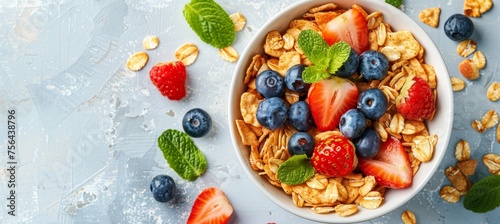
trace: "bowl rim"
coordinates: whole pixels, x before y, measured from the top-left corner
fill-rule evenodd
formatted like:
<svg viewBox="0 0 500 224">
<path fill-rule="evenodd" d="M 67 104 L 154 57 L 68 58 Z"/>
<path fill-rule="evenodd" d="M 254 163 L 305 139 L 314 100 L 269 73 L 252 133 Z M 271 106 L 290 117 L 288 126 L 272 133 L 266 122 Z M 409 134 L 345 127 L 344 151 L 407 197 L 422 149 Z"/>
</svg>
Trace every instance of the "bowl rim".
<svg viewBox="0 0 500 224">
<path fill-rule="evenodd" d="M 413 198 L 427 184 L 438 168 L 443 158 L 450 140 L 453 123 L 453 94 L 450 80 L 442 77 L 449 77 L 448 69 L 440 52 L 435 43 L 420 25 L 402 11 L 382 1 L 364 0 L 343 1 L 339 0 L 305 0 L 291 4 L 267 20 L 253 36 L 247 44 L 236 65 L 231 82 L 228 97 L 228 120 L 232 144 L 239 161 L 245 172 L 261 192 L 270 200 L 286 211 L 300 217 L 314 221 L 323 222 L 334 222 L 343 223 L 367 221 L 384 215 L 396 209 Z M 438 65 L 442 75 L 438 75 L 438 101 L 443 95 L 450 99 L 444 102 L 439 102 L 438 107 L 438 112 L 446 122 L 446 125 L 440 125 L 439 133 L 444 139 L 440 137 L 438 141 L 440 148 L 436 147 L 429 172 L 425 174 L 421 182 L 413 184 L 411 192 L 404 200 L 391 201 L 391 205 L 384 204 L 376 210 L 380 212 L 372 212 L 362 215 L 356 214 L 346 217 L 341 217 L 334 213 L 330 214 L 318 214 L 311 212 L 306 214 L 302 212 L 296 213 L 295 211 L 303 210 L 308 208 L 299 208 L 290 203 L 286 203 L 280 200 L 273 194 L 269 188 L 274 186 L 269 183 L 261 184 L 262 177 L 258 176 L 257 172 L 251 169 L 243 153 L 241 140 L 234 121 L 242 116 L 234 116 L 236 110 L 235 105 L 238 105 L 237 110 L 239 114 L 239 103 L 241 94 L 237 94 L 237 86 L 241 85 L 244 76 L 244 72 L 251 61 L 253 54 L 256 50 L 252 47 L 254 43 L 263 42 L 262 36 L 276 27 L 272 25 L 279 18 L 284 16 L 289 18 L 287 22 L 297 17 L 298 14 L 293 17 L 289 15 L 298 11 L 302 14 L 311 7 L 331 2 L 341 5 L 349 5 L 358 4 L 364 8 L 369 4 L 371 8 L 375 8 L 379 11 L 391 11 L 390 17 L 395 17 L 411 24 L 409 29 L 420 44 L 425 46 L 426 55 L 424 56 L 427 64 Z M 433 55 L 433 61 L 429 64 L 429 52 L 435 52 L 439 55 Z M 260 48 L 257 52 L 264 52 Z M 388 15 L 384 14 L 384 20 Z M 278 28 L 282 31 L 286 28 Z M 441 109 L 448 109 L 446 112 Z"/>
</svg>

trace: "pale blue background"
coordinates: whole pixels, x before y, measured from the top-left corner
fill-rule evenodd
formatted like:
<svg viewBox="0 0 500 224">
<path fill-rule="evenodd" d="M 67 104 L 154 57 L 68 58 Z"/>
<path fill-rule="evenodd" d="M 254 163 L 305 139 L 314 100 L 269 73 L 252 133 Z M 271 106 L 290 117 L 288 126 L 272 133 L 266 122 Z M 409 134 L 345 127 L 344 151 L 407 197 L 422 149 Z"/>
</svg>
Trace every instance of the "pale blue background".
<svg viewBox="0 0 500 224">
<path fill-rule="evenodd" d="M 227 119 L 229 86 L 235 64 L 223 61 L 217 56 L 217 50 L 202 42 L 187 25 L 182 16 L 181 10 L 188 0 L 0 0 L 0 124 L 6 124 L 8 108 L 18 112 L 18 128 L 17 217 L 9 217 L 2 198 L 7 195 L 6 144 L 2 139 L 0 150 L 0 223 L 185 223 L 193 201 L 200 190 L 209 186 L 216 186 L 225 191 L 235 210 L 234 223 L 311 223 L 281 209 L 266 198 L 247 178 L 236 158 L 229 136 Z M 498 223 L 500 212 L 499 208 L 486 214 L 477 214 L 464 209 L 461 201 L 455 204 L 446 203 L 439 196 L 439 188 L 449 183 L 444 174 L 444 169 L 455 164 L 454 147 L 459 138 L 470 142 L 473 158 L 480 160 L 484 154 L 492 152 L 500 154 L 499 145 L 495 140 L 494 128 L 480 135 L 471 128 L 471 120 L 480 119 L 489 108 L 500 112 L 500 102 L 491 102 L 486 99 L 486 89 L 492 81 L 500 81 L 498 76 L 500 52 L 498 45 L 500 14 L 496 6 L 481 17 L 472 19 L 476 28 L 472 37 L 487 58 L 487 64 L 478 80 L 468 82 L 465 91 L 455 93 L 455 116 L 452 136 L 443 162 L 431 180 L 421 192 L 409 202 L 389 214 L 366 223 L 401 223 L 401 212 L 408 209 L 415 213 L 419 223 Z M 166 128 L 182 129 L 180 120 L 184 113 L 194 107 L 202 107 L 212 115 L 214 126 L 212 133 L 195 141 L 207 158 L 209 166 L 206 174 L 194 182 L 185 182 L 169 168 L 157 146 L 156 139 Z M 156 62 L 174 60 L 174 50 L 185 42 L 193 42 L 200 48 L 200 54 L 196 62 L 189 67 L 188 97 L 179 102 L 168 101 L 158 93 L 148 78 L 148 71 Z M 430 0 L 414 1 L 406 0 L 401 9 L 416 21 L 420 11 L 425 8 L 440 6 L 442 10 L 439 28 L 432 28 L 419 22 L 435 42 L 444 57 L 451 76 L 461 77 L 456 66 L 462 59 L 456 52 L 456 43 L 448 39 L 443 32 L 444 21 L 452 14 L 462 12 L 462 0 Z M 229 13 L 240 12 L 247 18 L 247 25 L 237 36 L 234 46 L 240 54 L 250 39 L 266 20 L 296 0 L 269 1 L 261 0 L 217 0 Z M 177 201 L 172 204 L 161 204 L 154 201 L 149 192 L 149 182 L 156 174 L 171 174 L 177 182 L 179 189 Z M 123 67 L 129 55 L 142 50 L 142 39 L 149 34 L 157 35 L 161 42 L 159 48 L 149 51 L 150 60 L 144 70 L 134 73 Z M 476 173 L 471 179 L 475 182 L 489 173 L 480 161 Z M 0 136 L 7 136 L 5 128 L 0 128 Z"/>
</svg>

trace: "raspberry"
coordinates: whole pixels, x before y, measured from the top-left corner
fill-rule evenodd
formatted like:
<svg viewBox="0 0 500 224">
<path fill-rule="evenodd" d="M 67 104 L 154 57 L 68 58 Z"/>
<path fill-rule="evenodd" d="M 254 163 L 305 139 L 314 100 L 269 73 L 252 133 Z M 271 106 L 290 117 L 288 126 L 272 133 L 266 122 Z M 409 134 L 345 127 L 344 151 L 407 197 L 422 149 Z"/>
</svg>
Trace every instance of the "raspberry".
<svg viewBox="0 0 500 224">
<path fill-rule="evenodd" d="M 157 87 L 161 94 L 171 100 L 179 100 L 183 98 L 186 94 L 186 81 L 187 77 L 186 73 L 186 69 L 183 63 L 179 61 L 175 61 L 173 62 L 169 62 L 159 63 L 154 66 L 150 71 L 150 78 L 153 84 Z"/>
</svg>

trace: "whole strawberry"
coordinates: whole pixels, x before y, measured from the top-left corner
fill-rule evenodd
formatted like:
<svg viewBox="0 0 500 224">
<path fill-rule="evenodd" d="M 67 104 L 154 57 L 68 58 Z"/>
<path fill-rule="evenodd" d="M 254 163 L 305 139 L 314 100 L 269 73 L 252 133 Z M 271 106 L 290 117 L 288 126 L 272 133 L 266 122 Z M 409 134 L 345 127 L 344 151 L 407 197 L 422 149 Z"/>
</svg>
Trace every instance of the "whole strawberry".
<svg viewBox="0 0 500 224">
<path fill-rule="evenodd" d="M 186 80 L 187 76 L 186 73 L 186 69 L 183 63 L 179 61 L 175 61 L 171 62 L 164 62 L 154 65 L 150 72 L 150 78 L 153 84 L 157 87 L 161 94 L 171 100 L 179 100 L 183 98 L 186 94 Z"/>
<path fill-rule="evenodd" d="M 401 90 L 400 95 L 396 99 L 396 104 L 398 112 L 403 115 L 406 119 L 415 120 L 429 119 L 433 113 L 435 109 L 434 95 L 427 82 L 423 79 L 417 76 L 409 76 Z"/>
<path fill-rule="evenodd" d="M 340 135 L 332 135 L 318 142 L 315 147 L 311 160 L 311 162 L 314 168 L 318 173 L 327 175 L 331 176 L 340 177 L 344 176 L 350 173 L 357 167 L 358 161 L 355 152 L 355 148 L 353 144 L 344 136 L 339 134 Z"/>
</svg>

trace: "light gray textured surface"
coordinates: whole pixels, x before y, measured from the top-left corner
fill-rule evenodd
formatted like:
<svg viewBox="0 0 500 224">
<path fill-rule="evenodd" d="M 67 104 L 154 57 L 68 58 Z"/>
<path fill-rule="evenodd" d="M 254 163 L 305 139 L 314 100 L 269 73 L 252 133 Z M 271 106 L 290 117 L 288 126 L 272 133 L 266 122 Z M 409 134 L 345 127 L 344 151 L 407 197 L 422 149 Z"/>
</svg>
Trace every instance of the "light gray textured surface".
<svg viewBox="0 0 500 224">
<path fill-rule="evenodd" d="M 1 202 L 0 223 L 185 223 L 194 200 L 200 190 L 209 186 L 217 186 L 226 192 L 235 210 L 234 223 L 311 223 L 283 210 L 272 203 L 247 179 L 234 154 L 227 127 L 227 104 L 228 88 L 235 64 L 223 61 L 217 55 L 217 50 L 201 41 L 188 26 L 182 15 L 182 9 L 187 0 L 93 0 L 78 1 L 62 0 L 14 1 L 0 0 L 0 124 L 6 124 L 7 110 L 16 109 L 18 128 L 17 204 L 16 217 L 7 216 L 6 201 Z M 497 76 L 500 56 L 498 44 L 500 13 L 495 6 L 480 18 L 474 18 L 475 31 L 472 37 L 487 58 L 487 64 L 478 80 L 468 82 L 465 91 L 455 93 L 455 115 L 453 132 L 448 151 L 440 167 L 429 183 L 417 196 L 400 208 L 384 216 L 366 223 L 401 223 L 401 211 L 409 209 L 415 213 L 419 223 L 497 223 L 500 218 L 500 209 L 484 214 L 477 214 L 464 209 L 461 201 L 455 204 L 446 203 L 439 196 L 439 189 L 448 183 L 443 170 L 455 163 L 454 147 L 460 138 L 470 142 L 473 158 L 480 160 L 484 154 L 491 152 L 500 154 L 494 128 L 480 134 L 471 129 L 471 121 L 481 118 L 489 108 L 500 112 L 500 103 L 488 101 L 485 94 L 489 83 L 500 80 Z M 212 115 L 214 127 L 209 136 L 193 140 L 207 157 L 209 166 L 206 174 L 194 182 L 185 182 L 169 168 L 156 144 L 156 138 L 167 128 L 182 129 L 180 121 L 184 113 L 194 107 L 202 107 Z M 148 71 L 156 62 L 174 60 L 174 50 L 185 42 L 193 42 L 200 48 L 200 54 L 196 62 L 188 68 L 188 97 L 179 102 L 170 101 L 161 96 L 149 80 Z M 436 43 L 445 59 L 451 76 L 461 77 L 456 66 L 462 59 L 455 51 L 457 43 L 448 39 L 443 32 L 444 21 L 452 14 L 462 12 L 462 0 L 434 1 L 430 0 L 416 1 L 406 0 L 402 10 L 416 20 L 420 11 L 425 8 L 440 6 L 442 10 L 439 28 L 432 28 L 419 22 Z M 241 12 L 247 19 L 247 26 L 237 36 L 234 46 L 240 53 L 253 35 L 267 19 L 296 0 L 269 1 L 217 0 L 228 13 Z M 178 196 L 174 204 L 160 204 L 154 201 L 149 191 L 149 182 L 155 175 L 164 173 L 174 176 L 179 188 Z M 160 46 L 155 50 L 147 51 L 151 59 L 142 71 L 135 73 L 127 70 L 123 65 L 129 55 L 142 50 L 142 39 L 151 33 L 160 37 Z M 8 193 L 6 143 L 3 139 L 0 143 L 0 196 L 4 199 Z M 475 182 L 489 174 L 485 166 L 479 161 L 477 173 L 470 178 Z M 5 127 L 0 129 L 1 140 L 8 134 Z"/>
</svg>

